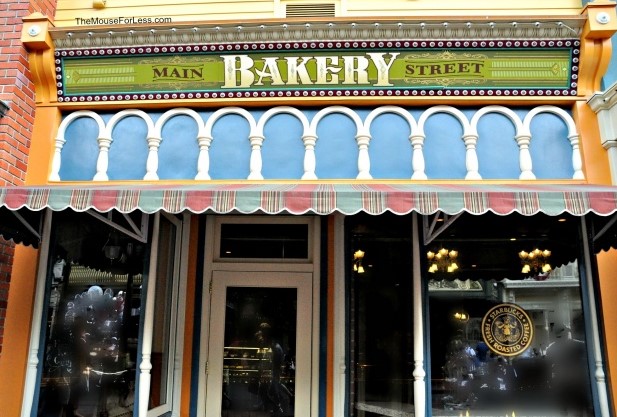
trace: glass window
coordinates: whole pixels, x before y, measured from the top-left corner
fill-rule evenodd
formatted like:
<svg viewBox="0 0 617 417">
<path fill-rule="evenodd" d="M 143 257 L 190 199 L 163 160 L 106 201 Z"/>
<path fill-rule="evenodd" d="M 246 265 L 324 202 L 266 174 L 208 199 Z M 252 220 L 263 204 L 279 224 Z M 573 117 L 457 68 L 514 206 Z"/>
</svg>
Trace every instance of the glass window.
<svg viewBox="0 0 617 417">
<path fill-rule="evenodd" d="M 245 223 L 222 223 L 221 228 L 220 258 L 291 259 L 308 259 L 308 243 L 309 231 L 308 224 L 265 223 L 261 224 Z"/>
<path fill-rule="evenodd" d="M 151 364 L 152 364 L 149 409 L 154 409 L 160 406 L 167 405 L 166 411 L 172 403 L 171 391 L 174 377 L 173 372 L 175 345 L 172 341 L 171 335 L 175 333 L 175 314 L 176 310 L 174 280 L 175 275 L 177 242 L 178 233 L 175 226 L 165 216 L 161 215 L 159 231 L 156 277 L 156 284 L 154 302 L 154 325 L 152 331 L 152 341 Z"/>
<path fill-rule="evenodd" d="M 477 216 L 463 214 L 426 246 L 424 275 L 428 285 L 429 353 L 432 411 L 434 416 L 486 415 L 563 415 L 580 416 L 593 415 L 580 278 L 578 271 L 578 219 L 569 217 L 560 218 L 538 215 L 532 217 L 487 215 Z"/>
<path fill-rule="evenodd" d="M 411 218 L 407 216 L 382 215 L 378 216 L 358 215 L 347 218 L 346 229 L 348 233 L 348 256 L 350 260 L 349 307 L 349 331 L 350 335 L 349 356 L 349 412 L 350 416 L 403 415 L 413 411 L 413 344 L 412 281 Z"/>
<path fill-rule="evenodd" d="M 294 394 L 296 390 L 295 371 L 297 300 L 297 288 L 273 288 L 231 287 L 227 288 L 226 300 L 223 379 L 222 416 L 227 417 L 239 417 L 253 415 L 294 416 Z"/>
<path fill-rule="evenodd" d="M 54 226 L 49 260 L 46 321 L 43 330 L 42 367 L 37 416 L 52 416 L 131 415 L 135 402 L 135 383 L 140 311 L 142 306 L 142 274 L 145 263 L 145 245 L 124 235 L 87 214 L 65 211 L 54 214 L 53 222 Z"/>
</svg>

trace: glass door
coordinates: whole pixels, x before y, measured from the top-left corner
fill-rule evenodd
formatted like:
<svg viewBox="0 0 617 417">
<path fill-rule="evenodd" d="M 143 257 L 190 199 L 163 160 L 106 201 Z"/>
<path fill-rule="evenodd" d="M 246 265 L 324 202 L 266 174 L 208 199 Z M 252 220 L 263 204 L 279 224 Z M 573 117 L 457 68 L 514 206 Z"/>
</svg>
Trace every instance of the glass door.
<svg viewBox="0 0 617 417">
<path fill-rule="evenodd" d="M 256 272 L 214 271 L 212 276 L 206 393 L 206 415 L 226 417 L 310 416 L 311 360 L 312 274 L 300 272 Z"/>
</svg>

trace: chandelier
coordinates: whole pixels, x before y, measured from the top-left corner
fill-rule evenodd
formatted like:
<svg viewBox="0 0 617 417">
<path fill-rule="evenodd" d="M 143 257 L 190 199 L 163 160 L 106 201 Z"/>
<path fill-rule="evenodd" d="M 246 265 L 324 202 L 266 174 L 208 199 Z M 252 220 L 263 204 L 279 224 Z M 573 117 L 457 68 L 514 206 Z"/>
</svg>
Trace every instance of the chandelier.
<svg viewBox="0 0 617 417">
<path fill-rule="evenodd" d="M 363 257 L 364 259 L 365 252 L 361 250 L 357 250 L 354 254 L 353 270 L 359 274 L 361 274 L 365 272 L 365 271 L 362 264 Z"/>
<path fill-rule="evenodd" d="M 456 261 L 458 254 L 457 250 L 450 250 L 445 248 L 441 248 L 440 250 L 435 253 L 431 251 L 427 251 L 427 258 L 430 264 L 428 272 L 432 273 L 441 272 L 446 272 L 451 273 L 455 272 L 458 268 Z"/>
<path fill-rule="evenodd" d="M 523 251 L 519 252 L 519 257 L 522 261 L 523 265 L 521 272 L 526 274 L 532 272 L 538 273 L 540 272 L 545 274 L 551 271 L 552 269 L 551 265 L 548 263 L 548 259 L 551 255 L 551 251 L 547 250 L 541 250 L 537 248 L 529 252 Z"/>
<path fill-rule="evenodd" d="M 456 321 L 465 323 L 466 322 L 469 320 L 469 316 L 466 312 L 462 311 L 460 312 L 458 311 L 453 314 L 453 317 Z"/>
</svg>

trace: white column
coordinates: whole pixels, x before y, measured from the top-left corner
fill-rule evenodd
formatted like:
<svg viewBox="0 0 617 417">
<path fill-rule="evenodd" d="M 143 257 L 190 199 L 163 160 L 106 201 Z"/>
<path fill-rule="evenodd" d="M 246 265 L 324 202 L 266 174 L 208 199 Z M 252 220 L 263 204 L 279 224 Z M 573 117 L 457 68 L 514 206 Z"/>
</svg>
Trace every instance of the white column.
<svg viewBox="0 0 617 417">
<path fill-rule="evenodd" d="M 313 135 L 304 135 L 302 138 L 305 147 L 304 166 L 304 173 L 302 177 L 303 180 L 314 180 L 318 178 L 315 173 L 316 165 L 315 150 L 315 145 L 317 140 L 317 136 Z"/>
<path fill-rule="evenodd" d="M 611 184 L 617 184 L 617 141 L 611 141 L 603 144 L 604 147 L 607 151 L 609 159 L 609 163 L 611 178 Z"/>
<path fill-rule="evenodd" d="M 37 381 L 39 358 L 38 360 L 40 340 L 41 326 L 43 322 L 43 311 L 47 274 L 47 262 L 49 253 L 52 219 L 52 213 L 50 209 L 46 209 L 44 217 L 40 251 L 38 263 L 32 320 L 32 326 L 30 334 L 30 339 L 28 360 L 26 374 L 21 416 L 24 417 L 30 417 L 32 409 L 35 390 Z"/>
<path fill-rule="evenodd" d="M 108 177 L 107 173 L 108 169 L 109 153 L 109 149 L 111 145 L 112 141 L 112 137 L 99 137 L 97 140 L 99 148 L 99 152 L 96 165 L 96 173 L 94 177 L 93 176 L 93 181 L 108 181 Z"/>
<path fill-rule="evenodd" d="M 519 147 L 519 164 L 521 173 L 518 179 L 525 180 L 532 180 L 536 178 L 532 171 L 532 161 L 529 148 L 531 136 L 527 134 L 515 135 L 515 139 Z"/>
<path fill-rule="evenodd" d="M 411 179 L 422 180 L 426 180 L 427 178 L 425 171 L 425 162 L 423 154 L 423 145 L 425 137 L 424 135 L 413 135 L 409 137 L 412 147 L 412 169 L 413 171 Z"/>
<path fill-rule="evenodd" d="M 250 172 L 249 173 L 248 180 L 263 180 L 262 169 L 262 163 L 261 150 L 264 139 L 263 136 L 254 135 L 249 137 L 251 148 L 251 153 L 249 167 Z"/>
<path fill-rule="evenodd" d="M 345 267 L 344 222 L 345 216 L 337 212 L 334 216 L 334 242 L 333 242 L 335 265 L 334 276 L 334 318 L 333 377 L 333 416 L 344 416 L 346 400 L 346 365 L 347 359 L 345 355 L 346 349 L 346 320 L 345 307 L 346 303 L 345 296 Z"/>
<path fill-rule="evenodd" d="M 209 171 L 210 160 L 209 157 L 209 148 L 211 144 L 213 138 L 209 136 L 201 136 L 197 138 L 199 147 L 199 154 L 198 159 L 197 174 L 194 180 L 210 180 Z"/>
<path fill-rule="evenodd" d="M 370 172 L 370 159 L 368 151 L 368 147 L 371 139 L 370 135 L 361 134 L 356 136 L 356 141 L 359 149 L 358 158 L 357 165 L 358 163 L 358 174 L 356 179 L 372 179 Z"/>
<path fill-rule="evenodd" d="M 147 289 L 145 298 L 144 313 L 145 318 L 142 338 L 141 361 L 139 365 L 140 372 L 139 379 L 138 408 L 138 417 L 147 417 L 151 379 L 151 372 L 152 366 L 151 359 L 154 317 L 157 266 L 160 214 L 157 212 L 154 216 L 150 261 L 148 273 Z"/>
<path fill-rule="evenodd" d="M 480 180 L 482 179 L 479 173 L 479 165 L 477 156 L 476 147 L 478 136 L 476 135 L 465 135 L 463 139 L 466 149 L 466 165 L 467 173 L 465 179 L 468 180 Z"/>
<path fill-rule="evenodd" d="M 590 316 L 593 355 L 595 362 L 595 368 L 594 373 L 596 386 L 598 394 L 598 401 L 600 408 L 600 417 L 610 417 L 610 413 L 606 382 L 606 376 L 602 356 L 600 336 L 599 336 L 597 307 L 595 300 L 595 290 L 592 276 L 591 255 L 589 246 L 586 219 L 580 216 L 583 239 L 584 264 L 585 270 L 585 276 L 588 293 L 588 301 Z"/>
<path fill-rule="evenodd" d="M 582 167 L 583 166 L 579 145 L 579 135 L 577 134 L 568 137 L 572 147 L 573 152 L 572 157 L 572 164 L 574 172 L 573 179 L 585 179 L 584 172 L 583 174 Z"/>
<path fill-rule="evenodd" d="M 412 255 L 413 262 L 412 277 L 413 283 L 412 288 L 413 316 L 414 372 L 413 370 L 414 384 L 414 417 L 425 417 L 426 413 L 426 388 L 425 379 L 426 373 L 424 367 L 424 343 L 423 314 L 422 285 L 421 263 L 419 261 L 421 258 L 420 249 L 418 219 L 418 214 L 414 212 L 412 215 Z"/>
<path fill-rule="evenodd" d="M 159 178 L 157 173 L 158 169 L 159 160 L 158 159 L 158 151 L 162 138 L 160 137 L 148 137 L 147 139 L 148 147 L 149 151 L 146 163 L 146 173 L 143 180 L 158 180 Z"/>
<path fill-rule="evenodd" d="M 59 171 L 61 167 L 61 153 L 63 146 L 66 142 L 62 137 L 56 137 L 55 142 L 54 150 L 54 154 L 52 159 L 51 170 L 49 178 L 50 181 L 60 181 Z"/>
</svg>

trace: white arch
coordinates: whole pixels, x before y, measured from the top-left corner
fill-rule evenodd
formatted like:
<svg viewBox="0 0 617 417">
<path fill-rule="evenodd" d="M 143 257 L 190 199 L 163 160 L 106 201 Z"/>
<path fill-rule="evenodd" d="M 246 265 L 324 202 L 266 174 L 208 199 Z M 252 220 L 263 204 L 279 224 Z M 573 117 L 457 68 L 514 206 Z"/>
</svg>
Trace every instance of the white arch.
<svg viewBox="0 0 617 417">
<path fill-rule="evenodd" d="M 59 174 L 61 166 L 61 152 L 65 142 L 66 142 L 65 133 L 68 126 L 75 120 L 79 118 L 86 117 L 92 118 L 97 123 L 98 129 L 97 140 L 101 137 L 105 129 L 105 124 L 101 116 L 92 111 L 86 110 L 81 110 L 70 114 L 65 118 L 61 122 L 56 136 L 54 154 L 52 158 L 51 171 L 49 177 L 49 181 L 61 181 Z"/>
<path fill-rule="evenodd" d="M 481 117 L 489 113 L 499 113 L 509 118 L 515 129 L 515 135 L 513 139 L 515 140 L 519 149 L 519 166 L 520 172 L 519 179 L 524 180 L 531 180 L 536 178 L 532 171 L 532 162 L 529 150 L 529 141 L 530 137 L 527 133 L 526 135 L 524 126 L 520 118 L 515 112 L 508 108 L 503 106 L 486 106 L 477 111 L 473 116 L 471 120 L 471 127 L 477 136 L 477 127 Z"/>
<path fill-rule="evenodd" d="M 573 179 L 584 179 L 585 177 L 582 168 L 582 159 L 579 146 L 579 135 L 576 129 L 575 123 L 571 116 L 564 110 L 558 107 L 550 105 L 544 105 L 533 108 L 526 116 L 523 121 L 525 132 L 531 139 L 531 122 L 535 116 L 541 113 L 551 113 L 561 118 L 568 128 L 568 139 L 572 148 L 572 165 L 574 172 Z"/>
<path fill-rule="evenodd" d="M 356 127 L 356 134 L 361 134 L 363 131 L 363 124 L 358 114 L 353 110 L 347 107 L 341 106 L 329 106 L 317 112 L 311 121 L 307 135 L 316 136 L 316 132 L 318 123 L 326 116 L 333 113 L 341 113 L 349 117 L 355 123 Z"/>
<path fill-rule="evenodd" d="M 100 149 L 97 164 L 97 171 L 94 180 L 103 181 L 108 180 L 107 172 L 108 164 L 108 150 L 112 141 L 112 133 L 114 128 L 119 121 L 126 117 L 133 116 L 141 118 L 146 123 L 147 129 L 146 139 L 148 143 L 149 152 L 146 164 L 146 174 L 143 179 L 150 180 L 157 180 L 158 178 L 156 171 L 158 167 L 158 159 L 156 154 L 160 141 L 160 137 L 157 138 L 155 132 L 155 125 L 150 115 L 141 110 L 133 109 L 127 109 L 116 113 L 108 122 L 106 126 L 104 137 L 100 139 L 99 143 Z M 155 144 L 151 143 L 154 137 Z"/>
<path fill-rule="evenodd" d="M 259 180 L 263 179 L 261 172 L 262 165 L 261 156 L 261 145 L 263 141 L 263 135 L 257 133 L 257 124 L 252 114 L 243 108 L 235 107 L 229 107 L 217 110 L 209 117 L 205 124 L 204 133 L 198 137 L 200 151 L 198 161 L 198 173 L 195 179 L 210 179 L 209 173 L 209 148 L 213 139 L 212 136 L 212 129 L 215 123 L 225 115 L 236 114 L 245 118 L 249 125 L 249 133 L 248 138 L 251 149 L 251 153 L 249 165 L 249 175 L 247 179 L 252 179 Z"/>
<path fill-rule="evenodd" d="M 417 128 L 417 124 L 414 118 L 408 111 L 401 107 L 397 106 L 381 106 L 371 111 L 367 117 L 364 122 L 364 128 L 366 132 L 370 132 L 370 126 L 375 119 L 379 116 L 386 113 L 392 113 L 400 116 L 408 123 L 410 130 L 410 136 L 416 132 Z"/>
<path fill-rule="evenodd" d="M 241 116 L 245 118 L 249 124 L 250 130 L 249 136 L 256 136 L 256 123 L 254 118 L 251 113 L 246 110 L 242 108 L 236 107 L 228 107 L 226 108 L 222 108 L 214 112 L 208 119 L 205 124 L 204 136 L 211 137 L 212 135 L 212 129 L 217 120 L 222 117 L 229 114 L 236 114 Z"/>
<path fill-rule="evenodd" d="M 133 109 L 126 109 L 128 110 L 123 110 L 113 115 L 107 123 L 105 127 L 104 136 L 111 138 L 112 133 L 115 126 L 118 122 L 124 118 L 132 116 L 138 117 L 142 119 L 145 123 L 148 131 L 146 136 L 150 137 L 153 133 L 155 125 L 150 115 L 141 110 Z"/>
<path fill-rule="evenodd" d="M 425 179 L 424 166 L 424 157 L 422 152 L 424 137 L 424 126 L 429 117 L 437 113 L 446 113 L 455 117 L 459 122 L 463 129 L 463 133 L 462 138 L 466 147 L 465 156 L 465 163 L 467 172 L 465 178 L 469 180 L 481 180 L 476 150 L 477 132 L 473 131 L 467 117 L 459 110 L 451 106 L 440 105 L 429 108 L 422 113 L 419 119 L 417 132 L 410 137 L 414 146 L 413 165 L 414 172 L 411 179 Z"/>
<path fill-rule="evenodd" d="M 258 122 L 254 133 L 250 135 L 250 138 L 252 150 L 251 154 L 249 179 L 263 179 L 261 172 L 262 166 L 261 147 L 265 138 L 264 133 L 265 126 L 270 118 L 278 114 L 285 113 L 293 115 L 301 122 L 303 130 L 302 137 L 305 147 L 305 152 L 307 147 L 306 136 L 309 131 L 309 121 L 305 114 L 296 108 L 288 106 L 280 106 L 269 109 L 261 116 Z"/>
<path fill-rule="evenodd" d="M 305 172 L 302 179 L 317 179 L 315 172 L 316 165 L 314 151 L 314 145 L 317 139 L 316 133 L 318 124 L 325 116 L 335 113 L 340 113 L 346 115 L 355 123 L 356 129 L 356 141 L 358 148 L 358 156 L 357 161 L 358 173 L 356 179 L 372 179 L 370 172 L 370 161 L 368 151 L 368 147 L 371 138 L 369 131 L 365 128 L 358 114 L 353 110 L 347 107 L 341 106 L 331 106 L 323 109 L 318 112 L 311 121 L 309 132 L 304 136 L 305 142 L 305 161 L 304 166 Z"/>
<path fill-rule="evenodd" d="M 409 140 L 412 147 L 412 170 L 417 169 L 423 162 L 423 157 L 421 147 L 414 146 L 413 138 L 418 129 L 417 123 L 411 114 L 407 110 L 397 106 L 381 106 L 371 111 L 364 122 L 363 130 L 367 139 L 366 144 L 371 140 L 370 131 L 371 125 L 378 116 L 387 113 L 392 113 L 401 116 L 408 124 L 410 131 Z M 369 179 L 373 177 L 369 174 L 370 165 L 370 160 L 368 151 L 361 147 L 358 165 L 359 172 L 358 179 Z M 422 178 L 422 173 L 416 175 Z M 422 172 L 424 168 L 419 168 Z M 414 166 L 414 159 L 415 161 L 415 169 Z"/>
<path fill-rule="evenodd" d="M 564 110 L 558 107 L 550 105 L 544 105 L 533 108 L 528 112 L 523 121 L 523 125 L 526 130 L 526 133 L 530 133 L 531 130 L 530 127 L 532 120 L 535 116 L 541 113 L 551 113 L 556 115 L 562 119 L 566 125 L 568 129 L 568 137 L 578 135 L 575 123 L 571 116 Z"/>
<path fill-rule="evenodd" d="M 465 136 L 473 134 L 470 129 L 471 129 L 469 121 L 465 115 L 459 110 L 451 106 L 441 105 L 431 107 L 422 113 L 418 121 L 418 130 L 417 135 L 424 135 L 424 126 L 428 118 L 433 115 L 437 113 L 446 113 L 451 115 L 458 119 L 460 123 L 463 128 L 463 136 Z"/>
<path fill-rule="evenodd" d="M 80 110 L 75 112 L 68 115 L 67 117 L 63 119 L 58 129 L 56 137 L 64 139 L 66 129 L 67 129 L 71 122 L 79 118 L 84 117 L 89 117 L 93 119 L 97 123 L 99 131 L 97 137 L 100 136 L 105 129 L 105 123 L 100 115 L 92 111 L 88 110 Z"/>
<path fill-rule="evenodd" d="M 151 136 L 148 137 L 154 137 L 162 139 L 162 130 L 165 123 L 170 119 L 178 115 L 186 115 L 194 119 L 197 125 L 198 129 L 198 136 L 202 135 L 204 131 L 204 124 L 203 120 L 199 114 L 192 109 L 184 108 L 177 108 L 166 111 L 161 116 L 156 122 Z"/>
<path fill-rule="evenodd" d="M 307 133 L 309 129 L 309 123 L 308 119 L 304 113 L 298 109 L 293 107 L 287 106 L 279 106 L 270 109 L 265 112 L 259 119 L 256 126 L 256 131 L 257 135 L 263 135 L 264 128 L 269 119 L 278 114 L 286 113 L 294 116 L 301 122 L 303 129 L 303 135 Z"/>
<path fill-rule="evenodd" d="M 473 115 L 470 122 L 470 126 L 471 130 L 477 134 L 477 127 L 480 120 L 483 116 L 489 113 L 498 113 L 503 115 L 507 117 L 512 123 L 515 128 L 516 135 L 518 135 L 522 132 L 523 128 L 523 124 L 520 117 L 514 111 L 509 108 L 502 106 L 493 105 L 491 106 L 487 106 L 480 109 Z"/>
<path fill-rule="evenodd" d="M 186 115 L 190 117 L 196 122 L 198 130 L 198 137 L 204 130 L 204 125 L 203 120 L 198 113 L 191 109 L 185 108 L 176 108 L 164 112 L 151 129 L 149 129 L 147 137 L 148 151 L 148 155 L 146 163 L 146 173 L 143 180 L 157 180 L 159 179 L 157 171 L 159 163 L 158 154 L 158 150 L 162 141 L 162 130 L 166 122 L 178 115 Z"/>
</svg>

